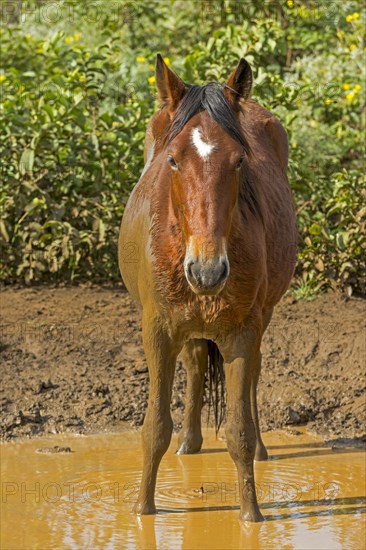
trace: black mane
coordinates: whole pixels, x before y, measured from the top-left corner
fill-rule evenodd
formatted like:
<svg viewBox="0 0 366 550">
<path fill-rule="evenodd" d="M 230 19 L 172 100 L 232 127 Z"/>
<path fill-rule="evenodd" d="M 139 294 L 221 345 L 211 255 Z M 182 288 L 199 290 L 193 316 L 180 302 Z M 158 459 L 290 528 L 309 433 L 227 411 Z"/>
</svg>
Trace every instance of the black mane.
<svg viewBox="0 0 366 550">
<path fill-rule="evenodd" d="M 220 125 L 228 135 L 242 146 L 246 154 L 250 154 L 251 151 L 249 143 L 243 133 L 236 115 L 224 93 L 224 85 L 212 82 L 204 86 L 190 85 L 178 108 L 168 132 L 167 137 L 168 143 L 172 141 L 182 130 L 192 117 L 198 113 L 206 110 L 212 119 Z M 243 172 L 243 179 L 240 191 L 240 194 L 253 214 L 262 219 L 262 216 L 255 186 L 248 164 Z M 244 210 L 242 215 L 246 216 Z"/>
<path fill-rule="evenodd" d="M 224 85 L 213 82 L 203 86 L 190 85 L 178 108 L 169 131 L 168 140 L 169 142 L 177 136 L 192 117 L 198 113 L 206 110 L 212 119 L 220 125 L 226 133 L 241 145 L 246 153 L 249 153 L 250 149 L 248 142 L 241 132 L 240 125 L 230 104 L 226 98 L 224 92 Z"/>
</svg>

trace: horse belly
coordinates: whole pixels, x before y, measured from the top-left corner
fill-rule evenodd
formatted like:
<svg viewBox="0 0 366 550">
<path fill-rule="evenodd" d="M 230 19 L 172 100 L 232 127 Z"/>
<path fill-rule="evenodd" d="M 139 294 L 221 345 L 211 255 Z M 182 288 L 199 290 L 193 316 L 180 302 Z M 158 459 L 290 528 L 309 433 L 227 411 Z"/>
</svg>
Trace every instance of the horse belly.
<svg viewBox="0 0 366 550">
<path fill-rule="evenodd" d="M 292 279 L 296 263 L 296 250 L 297 246 L 296 239 L 296 230 L 294 222 L 285 233 L 284 231 L 267 249 L 267 274 L 268 279 L 267 296 L 267 302 L 269 306 L 273 306 L 278 303 L 289 287 Z"/>
<path fill-rule="evenodd" d="M 140 288 L 141 276 L 147 270 L 145 254 L 146 245 L 148 238 L 148 218 L 146 214 L 147 205 L 138 205 L 132 199 L 132 195 L 126 206 L 120 229 L 118 247 L 118 255 L 119 267 L 122 278 L 125 285 L 132 298 L 141 303 L 141 295 Z"/>
</svg>

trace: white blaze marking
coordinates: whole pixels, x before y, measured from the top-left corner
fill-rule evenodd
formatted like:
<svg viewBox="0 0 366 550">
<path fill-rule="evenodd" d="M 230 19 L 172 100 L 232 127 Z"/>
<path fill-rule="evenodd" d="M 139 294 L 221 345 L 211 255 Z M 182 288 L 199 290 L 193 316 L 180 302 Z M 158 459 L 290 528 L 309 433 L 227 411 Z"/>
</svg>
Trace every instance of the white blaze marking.
<svg viewBox="0 0 366 550">
<path fill-rule="evenodd" d="M 211 144 L 207 143 L 202 140 L 201 134 L 199 128 L 194 128 L 192 132 L 192 141 L 196 148 L 200 156 L 204 159 L 210 155 L 214 148 L 215 147 Z"/>
</svg>

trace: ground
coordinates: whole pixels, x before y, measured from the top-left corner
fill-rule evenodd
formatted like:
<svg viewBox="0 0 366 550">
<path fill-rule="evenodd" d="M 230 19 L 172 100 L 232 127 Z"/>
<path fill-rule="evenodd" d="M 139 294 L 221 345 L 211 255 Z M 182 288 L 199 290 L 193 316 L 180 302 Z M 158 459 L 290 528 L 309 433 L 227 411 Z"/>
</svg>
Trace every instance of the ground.
<svg viewBox="0 0 366 550">
<path fill-rule="evenodd" d="M 1 436 L 4 440 L 50 433 L 71 432 L 87 433 L 118 430 L 126 425 L 141 426 L 145 414 L 148 392 L 148 374 L 141 341 L 141 313 L 121 286 L 109 287 L 82 286 L 68 287 L 47 287 L 23 288 L 4 287 L 1 292 L 1 333 L 0 349 L 2 361 L 1 404 L 2 413 Z M 326 435 L 350 438 L 362 436 L 366 418 L 365 361 L 365 301 L 360 299 L 346 299 L 334 293 L 329 293 L 311 301 L 297 301 L 289 293 L 277 308 L 263 342 L 263 365 L 259 388 L 259 406 L 262 430 L 266 431 L 281 427 L 307 424 L 310 430 Z M 180 427 L 184 408 L 185 368 L 178 362 L 172 401 L 172 410 L 175 429 Z"/>
</svg>

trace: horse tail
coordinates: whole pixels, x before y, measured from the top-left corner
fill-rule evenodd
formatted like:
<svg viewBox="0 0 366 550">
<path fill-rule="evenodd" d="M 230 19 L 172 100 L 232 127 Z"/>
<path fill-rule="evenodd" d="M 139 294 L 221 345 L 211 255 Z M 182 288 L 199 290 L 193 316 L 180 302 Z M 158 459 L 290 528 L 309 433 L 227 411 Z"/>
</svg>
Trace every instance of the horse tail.
<svg viewBox="0 0 366 550">
<path fill-rule="evenodd" d="M 224 364 L 222 356 L 216 344 L 212 341 L 208 339 L 208 371 L 207 375 L 208 383 L 208 413 L 207 422 L 208 424 L 210 413 L 212 408 L 214 413 L 215 431 L 217 435 L 225 416 L 226 404 L 226 392 L 225 383 Z"/>
</svg>

